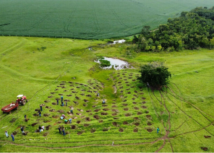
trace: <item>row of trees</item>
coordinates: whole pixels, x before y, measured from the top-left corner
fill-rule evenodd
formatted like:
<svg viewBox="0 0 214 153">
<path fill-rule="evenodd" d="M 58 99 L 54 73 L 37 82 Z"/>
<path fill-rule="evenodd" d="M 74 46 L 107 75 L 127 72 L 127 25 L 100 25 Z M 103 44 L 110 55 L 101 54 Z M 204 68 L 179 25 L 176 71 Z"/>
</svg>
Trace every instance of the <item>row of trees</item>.
<svg viewBox="0 0 214 153">
<path fill-rule="evenodd" d="M 133 42 L 137 44 L 138 50 L 143 51 L 159 51 L 163 50 L 172 51 L 176 50 L 177 51 L 184 49 L 196 49 L 200 47 L 207 48 L 212 48 L 214 45 L 214 7 L 210 9 L 200 7 L 193 10 L 189 12 L 182 12 L 179 18 L 169 19 L 168 20 L 167 24 L 158 26 L 158 29 L 151 31 L 149 26 L 144 26 L 140 35 L 134 37 Z"/>
</svg>

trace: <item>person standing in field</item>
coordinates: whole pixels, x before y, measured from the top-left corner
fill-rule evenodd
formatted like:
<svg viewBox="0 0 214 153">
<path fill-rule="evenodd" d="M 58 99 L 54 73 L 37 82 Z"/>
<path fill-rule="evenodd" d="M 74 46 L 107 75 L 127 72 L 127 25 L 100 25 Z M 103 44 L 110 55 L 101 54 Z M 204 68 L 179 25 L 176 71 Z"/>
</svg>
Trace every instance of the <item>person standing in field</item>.
<svg viewBox="0 0 214 153">
<path fill-rule="evenodd" d="M 39 116 L 41 117 L 41 111 L 37 111 L 39 112 Z"/>
<path fill-rule="evenodd" d="M 105 100 L 103 98 L 102 104 L 105 104 Z"/>
<path fill-rule="evenodd" d="M 72 119 L 70 117 L 69 121 L 71 125 L 72 122 Z"/>
<path fill-rule="evenodd" d="M 64 136 L 66 135 L 65 130 L 64 126 L 62 131 Z"/>
<path fill-rule="evenodd" d="M 61 127 L 58 128 L 60 135 L 61 133 Z"/>
<path fill-rule="evenodd" d="M 21 127 L 21 129 L 22 135 L 24 133 L 24 129 L 22 125 Z"/>
<path fill-rule="evenodd" d="M 24 117 L 26 121 L 27 118 L 27 115 L 25 113 Z"/>
<path fill-rule="evenodd" d="M 9 132 L 5 131 L 5 134 L 7 138 L 9 137 L 8 133 Z"/>
<path fill-rule="evenodd" d="M 157 131 L 158 134 L 160 130 L 158 126 Z"/>
<path fill-rule="evenodd" d="M 57 97 L 56 101 L 57 99 L 57 106 L 59 103 L 59 99 Z"/>
<path fill-rule="evenodd" d="M 63 102 L 63 96 L 61 96 L 61 102 Z"/>
<path fill-rule="evenodd" d="M 15 139 L 13 133 L 11 135 L 12 141 L 16 140 Z"/>
<path fill-rule="evenodd" d="M 73 114 L 73 107 L 71 107 L 70 113 Z"/>
<path fill-rule="evenodd" d="M 40 105 L 40 111 L 42 111 L 42 105 Z"/>
</svg>

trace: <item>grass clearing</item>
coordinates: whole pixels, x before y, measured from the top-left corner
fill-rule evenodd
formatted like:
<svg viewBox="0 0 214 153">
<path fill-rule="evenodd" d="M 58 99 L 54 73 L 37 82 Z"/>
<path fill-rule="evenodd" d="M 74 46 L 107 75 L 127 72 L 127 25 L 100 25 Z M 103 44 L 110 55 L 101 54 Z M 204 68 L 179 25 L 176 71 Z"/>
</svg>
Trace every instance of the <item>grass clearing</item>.
<svg viewBox="0 0 214 153">
<path fill-rule="evenodd" d="M 166 152 L 175 152 L 186 151 L 202 152 L 205 147 L 208 151 L 213 152 L 213 140 L 214 134 L 213 125 L 214 121 L 212 84 L 214 51 L 205 49 L 193 51 L 150 53 L 139 53 L 132 57 L 126 54 L 128 44 L 122 44 L 113 46 L 109 45 L 102 47 L 98 44 L 106 44 L 106 41 L 92 41 L 65 39 L 12 37 L 0 37 L 0 55 L 5 54 L 1 57 L 0 66 L 0 82 L 1 86 L 0 105 L 2 107 L 15 100 L 17 95 L 23 93 L 31 100 L 24 106 L 20 106 L 18 110 L 14 111 L 10 114 L 0 114 L 0 126 L 1 132 L 0 139 L 0 151 L 46 151 L 82 151 L 106 152 L 109 151 L 122 152 L 144 151 L 153 152 L 157 151 Z M 161 92 L 157 91 L 153 92 L 145 88 L 141 89 L 137 87 L 138 66 L 148 62 L 158 60 L 164 61 L 166 65 L 173 74 L 168 88 Z M 136 69 L 114 70 L 102 70 L 94 60 L 99 56 L 119 58 L 131 63 Z M 9 133 L 16 132 L 14 143 L 3 135 L 6 129 Z M 66 124 L 59 118 L 63 113 L 68 118 L 72 117 L 72 123 Z M 60 98 L 63 94 L 65 106 L 57 105 L 56 98 Z M 58 129 L 59 125 L 65 127 L 66 136 L 60 135 Z M 44 104 L 41 118 L 35 109 L 39 109 L 39 104 Z M 40 133 L 36 131 L 40 125 L 50 128 Z M 22 135 L 20 129 L 21 125 L 25 127 L 26 135 Z M 74 115 L 69 115 L 70 107 L 74 107 Z M 90 46 L 98 46 L 91 51 L 87 48 Z M 25 123 L 24 116 L 26 113 L 29 120 Z M 158 126 L 160 129 L 160 134 L 155 131 Z M 106 104 L 102 104 L 102 99 L 106 99 Z M 98 91 L 100 96 L 96 97 Z"/>
</svg>

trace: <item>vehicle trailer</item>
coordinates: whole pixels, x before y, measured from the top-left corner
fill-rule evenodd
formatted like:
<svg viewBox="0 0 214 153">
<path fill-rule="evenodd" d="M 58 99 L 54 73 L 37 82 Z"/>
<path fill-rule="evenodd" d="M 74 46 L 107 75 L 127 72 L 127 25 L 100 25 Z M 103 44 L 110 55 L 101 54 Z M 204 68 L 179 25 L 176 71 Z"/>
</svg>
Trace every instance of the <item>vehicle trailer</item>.
<svg viewBox="0 0 214 153">
<path fill-rule="evenodd" d="M 3 112 L 4 113 L 9 113 L 10 114 L 12 110 L 17 110 L 19 105 L 17 100 L 16 103 L 12 102 L 12 103 L 6 106 L 1 109 Z"/>
</svg>

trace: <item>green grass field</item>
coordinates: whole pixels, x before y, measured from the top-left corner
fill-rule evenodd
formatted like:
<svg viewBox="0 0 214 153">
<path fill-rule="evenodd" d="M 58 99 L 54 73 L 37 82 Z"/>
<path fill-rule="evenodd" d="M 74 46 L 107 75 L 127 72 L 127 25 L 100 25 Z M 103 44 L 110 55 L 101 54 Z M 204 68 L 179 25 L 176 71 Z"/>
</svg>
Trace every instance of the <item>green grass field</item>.
<svg viewBox="0 0 214 153">
<path fill-rule="evenodd" d="M 65 39 L 43 38 L 9 37 L 0 37 L 0 73 L 0 108 L 15 100 L 18 94 L 23 94 L 27 95 L 29 102 L 24 106 L 19 106 L 18 110 L 14 111 L 10 114 L 0 114 L 0 151 L 3 152 L 38 152 L 42 151 L 55 152 L 64 151 L 71 152 L 141 152 L 202 152 L 206 150 L 213 153 L 214 132 L 213 127 L 214 120 L 213 87 L 214 54 L 213 50 L 209 50 L 203 49 L 195 51 L 191 51 L 150 53 L 127 53 L 128 44 L 117 45 L 113 46 L 107 45 L 105 40 L 101 41 L 97 41 Z M 146 88 L 138 89 L 136 78 L 139 74 L 138 70 L 141 64 L 145 64 L 152 61 L 163 61 L 173 75 L 170 81 L 169 88 L 162 92 L 157 91 L 153 92 Z M 136 69 L 114 70 L 101 70 L 94 60 L 98 56 L 103 56 L 119 58 L 127 61 L 133 65 Z M 74 112 L 72 124 L 66 124 L 61 121 L 59 117 L 64 113 L 68 119 L 71 116 L 67 113 L 70 109 L 70 105 L 74 107 Z M 61 93 L 67 101 L 68 105 L 63 107 L 55 104 L 56 98 L 60 98 Z M 16 132 L 15 138 L 15 142 L 11 142 L 11 138 L 6 138 L 4 134 L 5 129 L 10 133 Z M 49 126 L 49 129 L 40 133 L 36 131 L 39 125 L 44 126 Z M 65 126 L 66 136 L 60 135 L 57 129 L 60 126 Z M 39 109 L 39 104 L 44 104 L 41 118 L 34 109 Z M 19 127 L 24 125 L 27 135 L 22 135 Z M 29 121 L 25 123 L 24 116 L 26 113 Z M 106 99 L 106 105 L 101 105 L 102 99 Z M 156 133 L 156 127 L 160 127 L 160 134 Z M 101 97 L 96 97 L 96 91 L 99 91 Z M 94 46 L 92 51 L 86 49 L 90 46 Z M 35 122 L 36 126 L 32 126 Z"/>
<path fill-rule="evenodd" d="M 146 0 L 44 0 L 36 0 L 32 1 L 26 0 L 0 0 L 0 35 L 7 36 L 23 36 L 46 37 L 72 38 L 89 39 L 99 39 L 129 36 L 140 32 L 143 26 L 148 25 L 155 29 L 161 24 L 167 23 L 168 18 L 178 17 L 182 11 L 189 11 L 197 7 L 210 7 L 214 6 L 213 0 Z"/>
</svg>

